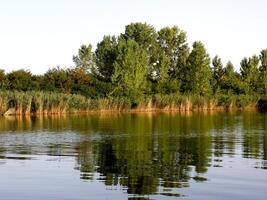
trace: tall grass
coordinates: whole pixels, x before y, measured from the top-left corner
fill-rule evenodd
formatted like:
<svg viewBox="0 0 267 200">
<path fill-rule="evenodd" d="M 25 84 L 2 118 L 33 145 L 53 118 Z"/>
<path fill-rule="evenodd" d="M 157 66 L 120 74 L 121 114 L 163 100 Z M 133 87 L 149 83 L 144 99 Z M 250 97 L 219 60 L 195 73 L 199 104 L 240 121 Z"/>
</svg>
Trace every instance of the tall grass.
<svg viewBox="0 0 267 200">
<path fill-rule="evenodd" d="M 156 95 L 155 97 L 156 107 L 160 108 L 161 109 L 186 111 L 201 110 L 211 110 L 215 108 L 216 106 L 216 99 L 209 97 L 205 97 L 193 95 L 184 95 L 176 94 L 172 94 L 170 95 Z"/>
<path fill-rule="evenodd" d="M 250 108 L 255 108 L 257 107 L 257 103 L 260 98 L 260 96 L 254 95 L 216 95 L 215 97 L 217 100 L 217 106 L 220 106 L 226 109 L 226 110 L 233 109 L 244 109 L 249 107 Z"/>
<path fill-rule="evenodd" d="M 15 110 L 15 114 L 19 114 L 42 113 L 46 114 L 47 113 L 63 113 L 69 111 L 74 101 L 78 102 L 80 107 L 83 102 L 80 100 L 86 101 L 88 100 L 84 97 L 76 95 L 48 92 L 28 92 L 8 91 L 0 91 L 0 113 L 3 114 L 8 110 L 11 109 Z"/>
<path fill-rule="evenodd" d="M 97 110 L 126 110 L 131 108 L 131 102 L 126 98 L 118 98 L 96 99 L 89 99 L 81 95 L 71 94 L 67 94 L 51 92 L 31 91 L 27 92 L 11 91 L 0 91 L 0 114 L 5 114 L 7 110 L 12 110 L 11 114 L 15 114 L 19 115 L 35 113 L 33 114 L 56 114 L 72 112 L 87 112 Z"/>
<path fill-rule="evenodd" d="M 212 96 L 207 96 L 205 97 L 197 95 L 188 95 L 172 94 L 170 95 L 155 95 L 155 100 L 154 100 L 156 108 L 171 110 L 189 111 L 200 110 L 218 110 L 245 109 L 249 107 L 252 108 L 256 108 L 257 103 L 260 97 L 253 95 L 223 95 L 219 94 Z"/>
<path fill-rule="evenodd" d="M 33 91 L 24 92 L 14 91 L 0 91 L 0 114 L 5 114 L 8 110 L 10 114 L 22 115 L 27 114 L 57 114 L 73 112 L 87 112 L 104 110 L 121 111 L 134 109 L 135 110 L 177 110 L 182 111 L 205 110 L 212 110 L 220 108 L 223 109 L 242 109 L 247 107 L 256 105 L 258 98 L 259 97 L 243 95 L 234 96 L 224 95 L 217 95 L 210 97 L 206 97 L 190 95 L 171 94 L 167 95 L 163 95 L 157 94 L 158 95 L 144 97 L 136 102 L 132 103 L 129 99 L 121 97 L 111 97 L 103 99 L 89 99 L 83 96 L 74 94 L 67 94 L 51 92 Z"/>
</svg>

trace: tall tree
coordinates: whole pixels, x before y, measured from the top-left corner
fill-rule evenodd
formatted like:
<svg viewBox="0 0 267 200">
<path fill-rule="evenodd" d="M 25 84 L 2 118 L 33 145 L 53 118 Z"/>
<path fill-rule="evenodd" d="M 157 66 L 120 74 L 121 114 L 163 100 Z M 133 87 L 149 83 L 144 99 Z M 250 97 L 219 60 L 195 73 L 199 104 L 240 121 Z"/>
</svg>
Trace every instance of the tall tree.
<svg viewBox="0 0 267 200">
<path fill-rule="evenodd" d="M 261 93 L 264 93 L 262 94 L 267 95 L 267 49 L 263 49 L 265 50 L 262 50 L 259 57 L 260 59 L 260 65 L 259 69 L 260 73 L 261 89 Z"/>
<path fill-rule="evenodd" d="M 214 88 L 214 92 L 216 92 L 216 91 L 221 89 L 222 87 L 222 78 L 224 74 L 223 65 L 220 58 L 217 56 L 215 56 L 212 61 L 213 68 L 213 72 Z"/>
<path fill-rule="evenodd" d="M 259 64 L 259 58 L 255 55 L 251 57 L 247 59 L 248 58 L 244 58 L 241 62 L 241 67 L 240 69 L 242 78 L 245 84 L 246 89 L 246 93 L 256 92 L 258 86 L 259 70 L 258 66 Z"/>
<path fill-rule="evenodd" d="M 89 73 L 95 73 L 96 71 L 95 61 L 94 57 L 94 53 L 92 51 L 92 45 L 89 44 L 88 46 L 84 45 L 82 45 L 78 51 L 78 55 L 74 56 L 73 57 L 73 61 L 75 64 L 77 68 L 81 68 L 85 70 Z"/>
<path fill-rule="evenodd" d="M 109 82 L 110 80 L 111 82 L 111 76 L 113 75 L 114 71 L 114 63 L 117 56 L 117 38 L 116 40 L 115 36 L 104 36 L 103 40 L 99 43 L 98 42 L 96 50 L 95 52 L 97 69 L 99 77 L 105 81 Z"/>
<path fill-rule="evenodd" d="M 125 27 L 125 33 L 121 35 L 125 40 L 131 39 L 138 43 L 138 44 L 140 47 L 148 52 L 152 50 L 153 50 L 154 46 L 157 42 L 157 33 L 154 27 L 146 23 L 131 23 Z"/>
<path fill-rule="evenodd" d="M 170 60 L 166 55 L 162 54 L 162 57 L 159 58 L 158 68 L 155 68 L 155 72 L 156 78 L 155 78 L 152 86 L 154 86 L 157 88 L 155 89 L 152 87 L 154 93 L 165 94 L 175 93 L 179 92 L 180 87 L 180 83 L 179 80 L 171 76 L 170 71 Z"/>
<path fill-rule="evenodd" d="M 125 33 L 121 34 L 121 38 L 125 39 L 126 40 L 134 40 L 139 46 L 142 49 L 147 53 L 149 58 L 148 67 L 148 72 L 149 78 L 153 81 L 154 77 L 153 76 L 155 73 L 157 68 L 161 67 L 157 65 L 159 65 L 160 61 L 159 60 L 161 56 L 162 52 L 159 45 L 158 40 L 158 36 L 156 31 L 154 27 L 146 23 L 132 23 L 128 25 L 127 25 L 125 29 Z"/>
<path fill-rule="evenodd" d="M 181 70 L 182 67 L 186 64 L 186 60 L 188 56 L 189 55 L 185 53 L 187 49 L 188 51 L 188 46 L 186 42 L 186 33 L 178 28 L 179 27 L 176 26 L 172 27 L 166 27 L 161 29 L 158 33 L 158 39 L 161 49 L 162 49 L 169 60 L 170 64 L 169 68 L 169 72 L 172 77 L 174 77 L 178 78 L 178 75 Z"/>
<path fill-rule="evenodd" d="M 187 73 L 188 74 L 187 78 L 183 84 L 185 84 L 185 88 L 195 94 L 202 95 L 206 95 L 210 94 L 211 90 L 211 83 L 212 73 L 210 65 L 210 59 L 203 44 L 200 42 L 194 42 L 192 51 L 191 52 L 188 59 L 188 65 L 186 74 Z"/>
<path fill-rule="evenodd" d="M 112 81 L 115 86 L 115 88 L 111 95 L 120 96 L 125 96 L 130 98 L 134 103 L 141 96 L 145 93 L 148 87 L 147 82 L 147 75 L 149 60 L 147 53 L 138 45 L 138 43 L 133 40 L 128 40 L 120 39 L 118 45 L 118 56 L 114 64 L 115 71 L 112 77 Z"/>
<path fill-rule="evenodd" d="M 225 68 L 223 70 L 223 76 L 221 78 L 221 89 L 225 92 L 223 93 L 228 93 L 232 94 L 235 93 L 237 81 L 236 73 L 235 73 L 233 64 L 229 61 L 226 64 Z"/>
</svg>

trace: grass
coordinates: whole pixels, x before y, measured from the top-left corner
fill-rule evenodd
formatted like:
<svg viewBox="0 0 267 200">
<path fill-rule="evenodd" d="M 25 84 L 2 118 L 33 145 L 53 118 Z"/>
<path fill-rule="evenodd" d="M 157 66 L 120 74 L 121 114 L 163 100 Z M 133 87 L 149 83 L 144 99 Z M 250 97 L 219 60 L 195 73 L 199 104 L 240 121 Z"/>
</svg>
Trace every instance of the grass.
<svg viewBox="0 0 267 200">
<path fill-rule="evenodd" d="M 78 112 L 86 112 L 103 110 L 122 111 L 134 109 L 137 110 L 177 110 L 182 111 L 205 110 L 213 110 L 219 108 L 226 109 L 245 109 L 247 106 L 256 105 L 259 97 L 244 95 L 217 95 L 210 97 L 206 97 L 191 95 L 184 95 L 176 94 L 162 95 L 158 94 L 153 96 L 147 96 L 138 101 L 133 103 L 128 99 L 124 97 L 111 97 L 103 99 L 89 99 L 81 95 L 50 92 L 34 91 L 23 92 L 15 91 L 0 91 L 0 114 L 3 114 L 10 109 L 13 109 L 17 115 L 34 114 L 56 114 Z"/>
<path fill-rule="evenodd" d="M 8 110 L 13 108 L 18 115 L 28 114 L 32 113 L 39 114 L 56 114 L 72 112 L 84 112 L 98 110 L 126 110 L 131 108 L 131 102 L 126 98 L 117 98 L 95 99 L 89 99 L 81 95 L 71 94 L 67 94 L 51 92 L 40 92 L 32 91 L 28 92 L 10 91 L 0 91 L 0 114 L 4 114 Z"/>
</svg>

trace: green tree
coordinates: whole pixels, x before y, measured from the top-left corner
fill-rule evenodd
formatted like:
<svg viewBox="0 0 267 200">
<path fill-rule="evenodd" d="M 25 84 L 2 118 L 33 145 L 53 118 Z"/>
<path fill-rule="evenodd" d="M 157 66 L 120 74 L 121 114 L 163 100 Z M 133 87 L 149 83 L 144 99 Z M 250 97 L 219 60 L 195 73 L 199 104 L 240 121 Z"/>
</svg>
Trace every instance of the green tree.
<svg viewBox="0 0 267 200">
<path fill-rule="evenodd" d="M 200 42 L 194 42 L 192 51 L 191 52 L 188 59 L 188 65 L 186 73 L 188 75 L 186 81 L 185 79 L 183 84 L 185 84 L 184 88 L 189 89 L 193 94 L 202 95 L 202 96 L 207 95 L 211 93 L 211 85 L 212 73 L 210 65 L 210 59 L 203 44 Z"/>
<path fill-rule="evenodd" d="M 244 82 L 246 89 L 246 93 L 256 92 L 257 88 L 258 88 L 259 68 L 258 69 L 259 62 L 259 58 L 255 55 L 249 58 L 250 59 L 244 58 L 241 62 L 241 67 L 240 69 L 242 78 Z"/>
<path fill-rule="evenodd" d="M 4 70 L 0 70 L 0 89 L 6 89 L 6 84 L 7 84 L 5 72 Z"/>
<path fill-rule="evenodd" d="M 120 36 L 126 40 L 131 39 L 138 43 L 139 47 L 149 52 L 154 48 L 157 43 L 157 33 L 154 27 L 145 23 L 131 23 L 125 27 L 125 33 Z"/>
<path fill-rule="evenodd" d="M 216 91 L 221 89 L 222 87 L 222 78 L 224 74 L 223 63 L 222 65 L 221 59 L 217 56 L 215 56 L 212 61 L 213 68 L 213 72 L 214 88 L 214 92 L 216 92 Z"/>
<path fill-rule="evenodd" d="M 76 67 L 81 68 L 85 70 L 90 73 L 95 73 L 96 69 L 95 62 L 94 53 L 92 51 L 92 45 L 89 44 L 88 46 L 84 45 L 82 45 L 78 51 L 78 55 L 74 56 L 73 57 L 73 62 L 74 62 Z"/>
<path fill-rule="evenodd" d="M 262 50 L 259 57 L 260 59 L 260 65 L 259 69 L 260 73 L 260 78 L 259 78 L 261 83 L 260 90 L 261 88 L 260 92 L 265 95 L 267 95 L 267 49 L 263 49 L 265 50 Z"/>
<path fill-rule="evenodd" d="M 28 91 L 33 90 L 38 88 L 38 87 L 34 81 L 32 79 L 32 75 L 30 71 L 25 70 L 21 69 L 21 70 L 12 71 L 6 75 L 7 81 L 7 89 L 12 90 Z"/>
<path fill-rule="evenodd" d="M 162 52 L 162 50 L 159 45 L 158 40 L 158 36 L 156 31 L 154 27 L 146 23 L 132 23 L 128 25 L 127 25 L 125 29 L 125 33 L 121 34 L 121 38 L 125 39 L 126 40 L 134 40 L 139 46 L 142 49 L 147 53 L 149 59 L 148 66 L 148 74 L 151 81 L 153 82 L 155 77 L 154 78 L 155 72 L 160 66 L 158 66 L 160 62 L 159 60 L 161 56 Z"/>
<path fill-rule="evenodd" d="M 69 76 L 68 70 L 58 67 L 50 69 L 45 73 L 44 78 L 44 86 L 43 84 L 42 88 L 49 91 L 55 91 L 59 92 L 70 93 L 71 91 L 71 80 Z"/>
<path fill-rule="evenodd" d="M 97 69 L 99 77 L 105 81 L 110 82 L 111 80 L 111 76 L 113 75 L 114 71 L 114 63 L 117 56 L 117 41 L 115 37 L 116 36 L 104 36 L 103 40 L 99 43 L 98 42 L 96 50 L 95 52 Z"/>
<path fill-rule="evenodd" d="M 161 29 L 158 33 L 158 39 L 161 49 L 162 49 L 169 60 L 169 72 L 172 77 L 174 77 L 178 78 L 178 75 L 181 70 L 182 67 L 186 64 L 186 60 L 188 56 L 189 55 L 185 53 L 188 48 L 186 41 L 186 33 L 178 28 L 179 27 L 173 26 L 175 27 L 166 27 Z"/>
<path fill-rule="evenodd" d="M 244 93 L 245 89 L 245 87 L 243 83 L 241 75 L 236 72 L 235 72 L 233 64 L 229 61 L 228 61 L 224 69 L 223 70 L 223 75 L 221 79 L 221 88 L 224 94 L 231 94 L 229 95 L 235 94 L 239 94 Z"/>
<path fill-rule="evenodd" d="M 162 54 L 162 57 L 160 57 L 158 65 L 154 72 L 155 73 L 154 77 L 154 82 L 153 86 L 157 87 L 156 88 L 155 90 L 153 87 L 153 92 L 161 94 L 169 94 L 179 92 L 180 87 L 180 83 L 178 79 L 176 79 L 170 75 L 170 60 L 166 55 Z"/>
<path fill-rule="evenodd" d="M 147 77 L 149 58 L 146 52 L 133 40 L 128 40 L 120 39 L 118 45 L 118 56 L 114 64 L 115 70 L 114 74 L 112 76 L 112 81 L 115 86 L 115 88 L 112 93 L 112 95 L 119 96 L 124 96 L 130 98 L 132 102 L 136 102 L 138 98 L 147 92 L 148 85 L 147 82 Z"/>
<path fill-rule="evenodd" d="M 67 73 L 71 82 L 71 93 L 78 94 L 94 99 L 107 97 L 107 94 L 111 92 L 112 87 L 111 83 L 100 80 L 90 74 L 89 74 L 83 69 L 79 68 L 75 68 L 73 69 L 68 69 Z"/>
</svg>

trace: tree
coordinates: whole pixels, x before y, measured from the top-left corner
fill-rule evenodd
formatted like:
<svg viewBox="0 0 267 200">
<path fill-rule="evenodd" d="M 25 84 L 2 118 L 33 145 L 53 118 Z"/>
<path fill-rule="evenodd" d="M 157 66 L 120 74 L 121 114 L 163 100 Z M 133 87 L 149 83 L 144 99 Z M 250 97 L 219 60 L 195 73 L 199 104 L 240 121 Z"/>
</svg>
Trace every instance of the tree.
<svg viewBox="0 0 267 200">
<path fill-rule="evenodd" d="M 192 51 L 191 52 L 188 59 L 188 64 L 187 71 L 185 72 L 187 75 L 186 79 L 184 81 L 184 86 L 185 92 L 190 91 L 194 94 L 202 95 L 202 96 L 210 94 L 211 90 L 211 84 L 212 72 L 210 66 L 210 60 L 209 56 L 206 52 L 206 50 L 204 46 L 201 42 L 194 42 Z"/>
<path fill-rule="evenodd" d="M 74 56 L 73 57 L 73 62 L 75 63 L 76 67 L 81 68 L 92 74 L 95 73 L 96 69 L 94 57 L 94 53 L 92 51 L 92 45 L 89 44 L 88 46 L 84 45 L 82 45 L 78 51 L 78 55 Z"/>
<path fill-rule="evenodd" d="M 92 79 L 91 75 L 88 74 L 84 69 L 75 67 L 77 68 L 72 69 L 68 69 L 67 72 L 68 76 L 71 81 L 71 93 L 77 94 L 81 94 L 85 96 L 89 96 L 88 91 L 89 93 L 89 87 L 92 87 Z"/>
<path fill-rule="evenodd" d="M 173 26 L 175 27 L 166 27 L 161 29 L 158 33 L 158 40 L 161 48 L 166 56 L 169 60 L 169 72 L 172 77 L 178 78 L 178 75 L 181 70 L 181 69 L 186 63 L 186 59 L 187 61 L 188 54 L 185 53 L 188 48 L 186 41 L 186 33 L 178 28 L 179 27 Z"/>
<path fill-rule="evenodd" d="M 265 50 L 262 50 L 259 57 L 260 61 L 260 65 L 259 69 L 260 73 L 259 78 L 261 83 L 260 90 L 261 88 L 261 93 L 265 95 L 267 95 L 267 49 L 263 49 Z"/>
<path fill-rule="evenodd" d="M 258 68 L 259 62 L 259 58 L 255 55 L 249 58 L 250 59 L 244 58 L 241 62 L 241 67 L 240 69 L 242 78 L 245 84 L 246 89 L 246 93 L 256 92 L 256 91 L 258 87 L 259 70 Z"/>
<path fill-rule="evenodd" d="M 152 82 L 155 80 L 153 76 L 155 73 L 157 67 L 158 69 L 159 59 L 162 53 L 162 51 L 160 48 L 158 41 L 158 36 L 156 31 L 154 27 L 145 23 L 132 23 L 128 25 L 127 25 L 125 29 L 125 33 L 121 34 L 121 38 L 125 39 L 126 40 L 134 40 L 139 46 L 142 49 L 147 53 L 149 59 L 148 66 L 148 73 L 149 77 Z"/>
<path fill-rule="evenodd" d="M 27 71 L 22 69 L 20 70 L 12 71 L 6 75 L 7 81 L 8 82 L 7 89 L 12 90 L 28 91 L 31 90 L 38 89 L 38 87 L 34 81 L 32 79 L 32 75 L 30 71 Z"/>
<path fill-rule="evenodd" d="M 123 96 L 127 97 L 133 101 L 131 102 L 136 102 L 138 98 L 142 96 L 148 88 L 147 77 L 149 58 L 146 52 L 133 40 L 128 40 L 120 39 L 118 45 L 118 56 L 114 64 L 115 71 L 111 79 L 115 87 L 111 95 L 119 96 Z"/>
<path fill-rule="evenodd" d="M 135 41 L 140 47 L 148 52 L 151 52 L 149 51 L 153 50 L 154 46 L 157 42 L 157 33 L 154 27 L 145 23 L 131 23 L 125 27 L 125 33 L 121 35 L 125 40 L 129 40 L 130 39 Z"/>
<path fill-rule="evenodd" d="M 69 75 L 68 70 L 58 67 L 50 69 L 45 73 L 44 78 L 44 85 L 42 86 L 45 90 L 52 91 L 62 92 L 66 93 L 70 93 L 71 91 L 71 80 L 69 77 Z"/>
<path fill-rule="evenodd" d="M 153 88 L 153 92 L 155 93 L 164 94 L 169 94 L 179 92 L 180 87 L 180 83 L 179 80 L 176 79 L 170 75 L 170 61 L 168 57 L 165 56 L 167 55 L 162 54 L 162 58 L 161 56 L 159 60 L 158 66 L 160 66 L 155 69 L 155 77 L 153 86 L 155 86 L 155 88 Z"/>
<path fill-rule="evenodd" d="M 213 72 L 214 88 L 215 93 L 217 91 L 215 90 L 220 90 L 222 87 L 222 78 L 224 74 L 223 65 L 220 58 L 217 56 L 215 56 L 212 61 L 213 68 Z"/>
<path fill-rule="evenodd" d="M 5 72 L 4 70 L 0 70 L 0 89 L 6 89 L 6 83 L 7 85 Z"/>
<path fill-rule="evenodd" d="M 245 93 L 245 88 L 244 83 L 240 74 L 236 72 L 235 72 L 233 64 L 229 61 L 228 61 L 223 69 L 223 74 L 221 78 L 221 89 L 223 94 L 231 94 L 229 95 L 236 94 L 241 94 Z"/>
<path fill-rule="evenodd" d="M 114 35 L 113 37 L 110 36 L 104 36 L 103 40 L 99 43 L 98 42 L 96 50 L 95 52 L 97 69 L 99 77 L 99 78 L 104 80 L 105 81 L 110 82 L 111 80 L 111 76 L 113 75 L 114 71 L 114 63 L 117 56 L 117 41 Z"/>
</svg>

